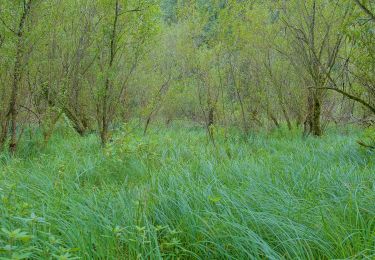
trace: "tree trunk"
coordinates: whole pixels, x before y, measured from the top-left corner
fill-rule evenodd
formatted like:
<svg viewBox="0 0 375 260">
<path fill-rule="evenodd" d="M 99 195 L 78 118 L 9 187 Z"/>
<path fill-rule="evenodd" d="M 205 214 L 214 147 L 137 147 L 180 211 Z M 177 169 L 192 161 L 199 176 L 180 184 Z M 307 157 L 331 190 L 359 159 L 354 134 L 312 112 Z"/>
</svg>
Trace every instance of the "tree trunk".
<svg viewBox="0 0 375 260">
<path fill-rule="evenodd" d="M 104 127 L 103 125 L 103 128 L 100 133 L 101 141 L 102 146 L 105 147 L 105 146 L 108 142 L 108 127 Z"/>
<path fill-rule="evenodd" d="M 208 132 L 210 140 L 214 143 L 215 143 L 214 140 L 214 128 L 213 130 L 214 122 L 214 109 L 212 106 L 209 110 L 208 116 L 207 127 Z"/>
<path fill-rule="evenodd" d="M 87 133 L 88 127 L 84 121 L 85 120 L 82 120 L 76 115 L 74 111 L 70 110 L 67 106 L 63 106 L 62 110 L 72 124 L 74 129 L 80 136 L 84 136 Z"/>
<path fill-rule="evenodd" d="M 268 112 L 268 116 L 269 116 L 271 120 L 277 128 L 280 128 L 280 125 L 277 119 L 272 112 Z"/>
<path fill-rule="evenodd" d="M 17 146 L 17 117 L 18 113 L 17 106 L 17 102 L 19 91 L 19 86 L 21 81 L 22 75 L 22 64 L 24 39 L 23 38 L 24 34 L 24 30 L 26 19 L 30 11 L 32 2 L 31 0 L 25 5 L 19 24 L 17 34 L 17 42 L 15 62 L 14 64 L 13 79 L 11 97 L 9 107 L 8 117 L 10 120 L 11 131 L 10 142 L 9 146 L 11 153 L 15 153 Z"/>
<path fill-rule="evenodd" d="M 101 143 L 104 147 L 108 142 L 110 119 L 109 110 L 110 102 L 110 98 L 113 81 L 112 83 L 110 77 L 108 74 L 105 82 L 104 93 L 102 103 L 102 112 L 100 130 Z M 117 33 L 118 19 L 120 15 L 120 9 L 119 0 L 116 0 L 115 5 L 115 14 L 113 24 L 112 32 L 110 40 L 110 58 L 108 66 L 109 71 L 111 71 L 115 60 L 116 52 L 116 43 Z"/>
<path fill-rule="evenodd" d="M 107 144 L 108 138 L 108 130 L 109 126 L 108 119 L 108 103 L 107 105 L 108 99 L 108 93 L 109 89 L 110 81 L 108 78 L 106 81 L 105 87 L 105 91 L 103 99 L 102 110 L 101 130 L 100 133 L 101 138 L 101 142 L 102 146 L 105 146 Z"/>
<path fill-rule="evenodd" d="M 304 124 L 304 135 L 312 134 L 314 136 L 322 136 L 321 119 L 321 106 L 322 94 L 321 90 L 310 90 L 309 92 L 308 105 L 308 114 L 306 120 Z"/>
<path fill-rule="evenodd" d="M 288 129 L 291 131 L 292 129 L 292 125 L 289 117 L 288 112 L 287 112 L 282 100 L 279 100 L 280 105 L 282 110 L 282 112 L 286 121 Z"/>
<path fill-rule="evenodd" d="M 320 96 L 316 95 L 314 95 L 314 107 L 312 119 L 312 134 L 315 136 L 322 136 L 321 121 L 321 100 Z"/>
<path fill-rule="evenodd" d="M 147 119 L 145 125 L 144 129 L 144 133 L 142 134 L 146 135 L 147 133 L 148 128 L 150 124 L 152 115 L 150 114 Z"/>
<path fill-rule="evenodd" d="M 63 113 L 63 111 L 61 111 L 55 116 L 54 117 L 52 116 L 51 124 L 49 126 L 43 127 L 43 130 L 44 144 L 47 144 L 49 141 L 55 129 L 57 124 Z"/>
<path fill-rule="evenodd" d="M 8 121 L 5 117 L 3 122 L 1 126 L 0 141 L 0 153 L 4 147 L 5 142 L 7 137 L 8 131 Z"/>
<path fill-rule="evenodd" d="M 208 123 L 208 127 L 212 127 L 214 124 L 214 109 L 212 108 L 209 109 Z"/>
</svg>

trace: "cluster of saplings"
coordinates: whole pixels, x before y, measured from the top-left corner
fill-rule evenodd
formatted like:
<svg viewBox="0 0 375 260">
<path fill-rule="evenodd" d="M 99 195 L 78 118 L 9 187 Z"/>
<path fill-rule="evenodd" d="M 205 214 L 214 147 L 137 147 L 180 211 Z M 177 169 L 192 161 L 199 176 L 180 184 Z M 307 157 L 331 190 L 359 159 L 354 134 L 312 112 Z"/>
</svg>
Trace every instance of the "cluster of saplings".
<svg viewBox="0 0 375 260">
<path fill-rule="evenodd" d="M 43 134 L 45 143 L 49 140 L 60 120 L 66 118 L 79 135 L 84 135 L 91 131 L 97 132 L 104 146 L 109 140 L 115 124 L 137 118 L 142 122 L 145 134 L 152 120 L 162 118 L 167 122 L 181 118 L 202 123 L 206 128 L 210 138 L 214 138 L 214 125 L 237 127 L 245 134 L 255 128 L 278 127 L 283 123 L 291 130 L 295 125 L 303 127 L 305 134 L 321 136 L 327 123 L 372 123 L 375 111 L 375 5 L 373 1 L 357 0 L 295 0 L 259 1 L 214 0 L 206 1 L 146 0 L 59 1 L 45 0 L 1 0 L 0 8 L 0 147 L 14 153 L 25 129 L 37 127 Z"/>
</svg>

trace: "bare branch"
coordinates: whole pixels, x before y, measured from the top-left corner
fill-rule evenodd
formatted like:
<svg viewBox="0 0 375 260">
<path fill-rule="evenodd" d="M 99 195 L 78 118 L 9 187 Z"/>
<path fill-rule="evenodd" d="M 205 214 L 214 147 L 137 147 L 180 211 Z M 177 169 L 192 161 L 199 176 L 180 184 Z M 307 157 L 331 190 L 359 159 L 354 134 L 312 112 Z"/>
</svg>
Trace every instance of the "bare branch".
<svg viewBox="0 0 375 260">
<path fill-rule="evenodd" d="M 13 34 L 17 34 L 11 27 L 7 25 L 7 24 L 0 15 L 0 20 L 1 22 L 5 27 L 7 29 L 13 33 Z"/>
<path fill-rule="evenodd" d="M 327 87 L 323 87 L 321 88 L 314 88 L 314 89 L 331 90 L 339 93 L 355 101 L 360 103 L 371 110 L 375 115 L 375 107 L 370 104 L 362 99 L 337 88 Z"/>
<path fill-rule="evenodd" d="M 367 7 L 358 0 L 353 0 L 364 12 L 368 15 L 372 22 L 375 22 L 375 14 L 370 11 Z"/>
</svg>

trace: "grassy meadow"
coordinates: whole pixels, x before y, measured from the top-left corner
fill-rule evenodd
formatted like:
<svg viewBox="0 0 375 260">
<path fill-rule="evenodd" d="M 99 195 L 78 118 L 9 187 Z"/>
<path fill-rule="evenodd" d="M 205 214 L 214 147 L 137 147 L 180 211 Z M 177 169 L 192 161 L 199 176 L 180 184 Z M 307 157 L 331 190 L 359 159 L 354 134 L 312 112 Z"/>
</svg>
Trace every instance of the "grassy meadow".
<svg viewBox="0 0 375 260">
<path fill-rule="evenodd" d="M 234 133 L 217 132 L 215 145 L 208 143 L 204 129 L 197 127 L 174 126 L 155 128 L 146 136 L 135 130 L 125 134 L 117 133 L 107 148 L 102 151 L 96 134 L 81 138 L 68 128 L 60 127 L 48 144 L 42 146 L 35 141 L 22 141 L 15 159 L 3 153 L 0 158 L 0 256 L 4 259 L 237 259 L 375 259 L 375 154 L 357 146 L 356 141 L 362 137 L 364 131 L 357 129 L 329 130 L 323 138 L 302 138 L 299 130 L 293 133 L 282 130 L 266 133 L 255 133 L 246 138 Z"/>
</svg>

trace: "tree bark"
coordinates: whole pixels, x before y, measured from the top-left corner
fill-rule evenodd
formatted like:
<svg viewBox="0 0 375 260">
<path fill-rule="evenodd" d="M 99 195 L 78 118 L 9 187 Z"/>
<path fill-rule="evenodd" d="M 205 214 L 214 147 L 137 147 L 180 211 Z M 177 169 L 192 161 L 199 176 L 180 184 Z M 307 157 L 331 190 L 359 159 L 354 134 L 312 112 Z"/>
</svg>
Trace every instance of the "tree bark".
<svg viewBox="0 0 375 260">
<path fill-rule="evenodd" d="M 30 0 L 24 5 L 24 9 L 21 17 L 19 23 L 18 30 L 16 35 L 17 37 L 17 41 L 16 54 L 13 73 L 13 79 L 11 95 L 9 107 L 8 117 L 10 121 L 10 125 L 11 131 L 9 148 L 12 154 L 14 154 L 16 150 L 17 146 L 17 117 L 18 113 L 17 106 L 17 101 L 19 92 L 19 88 L 22 77 L 23 64 L 22 63 L 24 43 L 24 29 L 26 20 L 31 10 L 32 0 Z"/>
<path fill-rule="evenodd" d="M 85 120 L 81 120 L 75 113 L 75 112 L 70 110 L 67 106 L 63 106 L 62 109 L 62 110 L 67 117 L 73 125 L 74 130 L 81 136 L 83 136 L 87 133 L 88 127 L 85 122 Z"/>
<path fill-rule="evenodd" d="M 273 113 L 272 112 L 268 112 L 268 116 L 269 116 L 271 120 L 277 128 L 280 128 L 280 125 L 277 119 Z"/>
<path fill-rule="evenodd" d="M 312 134 L 314 136 L 320 137 L 323 133 L 322 134 L 321 122 L 322 98 L 322 94 L 321 90 L 310 90 L 309 92 L 308 105 L 308 114 L 306 120 L 304 124 L 304 135 Z"/>
<path fill-rule="evenodd" d="M 102 103 L 102 114 L 100 130 L 101 143 L 104 147 L 108 141 L 110 120 L 109 115 L 109 105 L 110 91 L 112 87 L 112 83 L 109 75 L 108 74 L 105 82 L 104 93 Z M 113 23 L 110 46 L 110 58 L 108 66 L 109 71 L 112 69 L 116 54 L 116 44 L 117 30 L 118 20 L 120 12 L 119 0 L 116 0 L 115 7 L 115 15 Z"/>
<path fill-rule="evenodd" d="M 6 117 L 2 123 L 1 127 L 0 140 L 0 153 L 4 147 L 5 142 L 7 137 L 8 131 L 8 119 L 7 121 Z"/>
<path fill-rule="evenodd" d="M 210 107 L 208 113 L 208 117 L 207 128 L 210 139 L 213 143 L 214 144 L 215 144 L 214 139 L 214 128 L 213 130 L 214 122 L 214 108 L 212 107 Z"/>
</svg>

